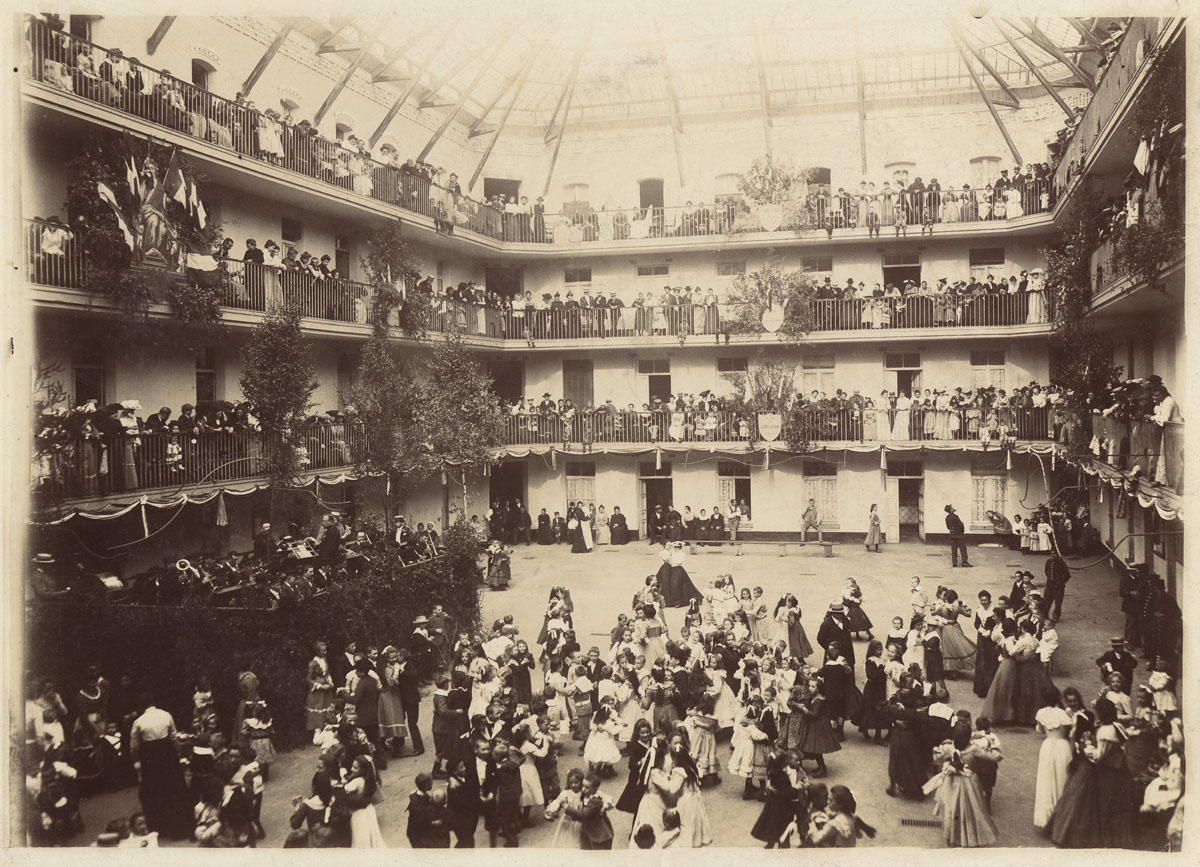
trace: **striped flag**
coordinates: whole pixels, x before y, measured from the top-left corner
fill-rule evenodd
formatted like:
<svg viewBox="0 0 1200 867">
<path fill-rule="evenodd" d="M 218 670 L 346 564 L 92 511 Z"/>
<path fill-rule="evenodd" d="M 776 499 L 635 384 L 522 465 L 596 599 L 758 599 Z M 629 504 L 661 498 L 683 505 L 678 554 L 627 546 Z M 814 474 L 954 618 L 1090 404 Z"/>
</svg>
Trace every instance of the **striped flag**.
<svg viewBox="0 0 1200 867">
<path fill-rule="evenodd" d="M 168 197 L 176 201 L 184 207 L 188 207 L 188 182 L 179 165 L 177 154 L 173 152 L 163 180 L 164 190 Z"/>
<path fill-rule="evenodd" d="M 102 201 L 109 205 L 124 236 L 127 245 L 132 252 L 135 246 L 133 233 L 127 221 L 118 204 L 113 189 L 101 181 L 97 186 L 98 193 Z"/>
</svg>

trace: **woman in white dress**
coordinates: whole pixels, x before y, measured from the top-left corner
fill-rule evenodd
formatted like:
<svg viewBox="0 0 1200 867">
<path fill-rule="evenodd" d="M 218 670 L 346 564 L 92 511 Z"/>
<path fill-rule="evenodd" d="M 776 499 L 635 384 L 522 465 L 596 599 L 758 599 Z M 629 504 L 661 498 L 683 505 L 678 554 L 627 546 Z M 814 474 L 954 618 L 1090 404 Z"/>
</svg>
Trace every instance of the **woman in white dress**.
<svg viewBox="0 0 1200 867">
<path fill-rule="evenodd" d="M 1007 218 L 1011 218 L 1024 216 L 1024 211 L 1021 199 L 1021 192 L 1014 188 L 1009 188 L 1006 192 L 1005 196 L 1007 204 L 1006 214 Z"/>
<path fill-rule="evenodd" d="M 1038 711 L 1035 718 L 1037 729 L 1046 735 L 1039 752 L 1035 791 L 1034 812 L 1034 826 L 1040 829 L 1048 826 L 1067 780 L 1069 766 L 1073 758 L 1073 750 L 1070 734 L 1073 724 L 1073 716 L 1057 706 L 1045 706 Z"/>
<path fill-rule="evenodd" d="M 611 544 L 611 538 L 609 526 L 609 518 L 603 505 L 599 505 L 595 519 L 596 533 L 595 543 L 598 545 L 607 545 Z"/>
<path fill-rule="evenodd" d="M 370 757 L 363 755 L 357 757 L 352 764 L 349 777 L 345 785 L 344 792 L 352 811 L 350 816 L 351 848 L 388 848 L 380 829 L 374 803 L 382 800 L 379 784 L 373 763 Z"/>
<path fill-rule="evenodd" d="M 1044 289 L 1044 273 L 1040 269 L 1036 269 L 1029 274 L 1028 293 L 1028 307 L 1027 324 L 1041 323 L 1046 321 L 1046 307 Z"/>
<path fill-rule="evenodd" d="M 924 617 L 920 615 L 914 615 L 910 623 L 910 628 L 906 637 L 906 649 L 901 660 L 906 670 L 915 662 L 924 672 L 925 651 L 923 639 L 924 635 Z"/>
<path fill-rule="evenodd" d="M 960 207 L 955 195 L 951 192 L 943 198 L 941 206 L 941 223 L 957 223 L 960 219 Z"/>
<path fill-rule="evenodd" d="M 895 407 L 896 411 L 891 440 L 896 441 L 906 441 L 912 439 L 909 428 L 911 401 L 906 393 L 902 392 L 896 399 Z"/>
<path fill-rule="evenodd" d="M 596 518 L 595 505 L 589 504 L 588 508 L 580 522 L 580 528 L 585 546 L 588 551 L 592 551 L 594 544 L 594 529 Z"/>
</svg>

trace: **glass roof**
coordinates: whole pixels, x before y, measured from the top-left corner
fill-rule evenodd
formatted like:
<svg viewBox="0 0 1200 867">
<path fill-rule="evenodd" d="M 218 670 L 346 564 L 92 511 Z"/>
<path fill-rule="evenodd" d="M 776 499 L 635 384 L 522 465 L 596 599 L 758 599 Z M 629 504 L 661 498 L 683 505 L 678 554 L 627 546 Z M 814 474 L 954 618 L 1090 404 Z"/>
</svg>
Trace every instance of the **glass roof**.
<svg viewBox="0 0 1200 867">
<path fill-rule="evenodd" d="M 362 68 L 425 107 L 462 104 L 457 120 L 482 134 L 504 122 L 506 131 L 542 129 L 548 137 L 562 121 L 562 110 L 569 104 L 568 123 L 661 120 L 681 124 L 688 117 L 769 111 L 794 111 L 858 102 L 861 75 L 862 98 L 867 106 L 881 99 L 935 94 L 980 99 L 968 62 L 993 101 L 1011 105 L 1045 93 L 1027 61 L 1055 86 L 1079 86 L 1094 73 L 1109 19 L 1045 17 L 973 17 L 964 13 L 938 17 L 875 17 L 857 22 L 797 4 L 748 4 L 719 0 L 700 8 L 675 0 L 650 3 L 621 0 L 579 7 L 509 5 L 468 1 L 449 16 L 444 6 L 330 20 L 304 19 L 299 29 L 315 41 L 333 46 L 371 44 Z"/>
</svg>

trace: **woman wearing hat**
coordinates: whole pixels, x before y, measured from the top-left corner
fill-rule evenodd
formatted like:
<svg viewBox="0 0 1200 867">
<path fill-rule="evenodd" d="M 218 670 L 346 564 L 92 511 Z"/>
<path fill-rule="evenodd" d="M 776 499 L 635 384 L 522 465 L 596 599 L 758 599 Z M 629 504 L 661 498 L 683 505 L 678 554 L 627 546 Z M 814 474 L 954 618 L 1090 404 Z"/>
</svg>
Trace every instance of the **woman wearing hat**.
<svg viewBox="0 0 1200 867">
<path fill-rule="evenodd" d="M 123 490 L 137 490 L 139 484 L 136 460 L 140 445 L 140 422 L 135 414 L 140 408 L 140 402 L 133 400 L 121 401 L 121 409 L 117 419 L 122 429 L 123 437 L 120 446 Z"/>
</svg>

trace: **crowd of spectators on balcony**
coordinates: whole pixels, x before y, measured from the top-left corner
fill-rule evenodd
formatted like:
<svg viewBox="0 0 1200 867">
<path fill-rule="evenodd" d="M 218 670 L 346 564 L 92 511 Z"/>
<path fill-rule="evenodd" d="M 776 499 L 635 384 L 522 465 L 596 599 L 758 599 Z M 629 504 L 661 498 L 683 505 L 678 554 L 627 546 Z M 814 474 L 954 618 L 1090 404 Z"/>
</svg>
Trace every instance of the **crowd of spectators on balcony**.
<svg viewBox="0 0 1200 867">
<path fill-rule="evenodd" d="M 632 402 L 621 408 L 611 398 L 596 406 L 589 400 L 579 407 L 569 398 L 554 399 L 549 393 L 509 403 L 509 444 L 593 442 L 756 441 L 758 412 L 781 412 L 797 420 L 800 431 L 807 440 L 876 442 L 881 441 L 967 440 L 1002 443 L 1011 439 L 1070 441 L 1075 422 L 1061 387 L 1033 382 L 1010 391 L 996 387 L 916 389 L 911 393 L 884 390 L 877 398 L 838 388 L 833 395 L 816 389 L 807 394 L 796 392 L 788 402 L 770 399 L 750 405 L 743 399 L 706 390 L 697 394 L 679 394 L 642 403 L 639 410 Z"/>
</svg>

